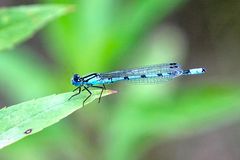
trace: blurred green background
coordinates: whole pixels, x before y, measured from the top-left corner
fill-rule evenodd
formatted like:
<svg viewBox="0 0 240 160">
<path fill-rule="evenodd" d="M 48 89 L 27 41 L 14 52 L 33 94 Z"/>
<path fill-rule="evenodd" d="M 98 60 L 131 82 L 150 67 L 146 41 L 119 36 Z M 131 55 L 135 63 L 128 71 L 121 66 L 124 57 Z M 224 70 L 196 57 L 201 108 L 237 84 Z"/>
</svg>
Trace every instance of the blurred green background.
<svg viewBox="0 0 240 160">
<path fill-rule="evenodd" d="M 240 23 L 239 19 L 240 5 L 238 1 L 211 0 L 207 1 L 197 0 L 128 0 L 78 0 L 1 0 L 0 6 L 16 6 L 26 4 L 48 4 L 52 3 L 67 4 L 74 4 L 76 7 L 75 11 L 52 22 L 39 32 L 31 39 L 13 49 L 3 51 L 0 55 L 0 106 L 8 106 L 34 98 L 73 90 L 70 80 L 73 73 L 86 74 L 93 72 L 105 72 L 114 70 L 168 62 L 180 62 L 184 68 L 206 67 L 208 71 L 206 75 L 182 77 L 169 82 L 157 85 L 147 85 L 117 84 L 107 86 L 107 88 L 118 90 L 118 94 L 105 97 L 100 104 L 96 102 L 90 104 L 56 124 L 1 150 L 0 151 L 0 160 L 58 160 L 63 159 L 80 160 L 136 160 L 156 160 L 161 159 L 170 160 L 223 160 L 227 159 L 236 160 L 240 159 L 239 149 L 240 145 L 239 141 L 240 131 L 239 123 L 240 103 L 240 87 L 239 82 L 240 78 L 239 61 Z"/>
</svg>

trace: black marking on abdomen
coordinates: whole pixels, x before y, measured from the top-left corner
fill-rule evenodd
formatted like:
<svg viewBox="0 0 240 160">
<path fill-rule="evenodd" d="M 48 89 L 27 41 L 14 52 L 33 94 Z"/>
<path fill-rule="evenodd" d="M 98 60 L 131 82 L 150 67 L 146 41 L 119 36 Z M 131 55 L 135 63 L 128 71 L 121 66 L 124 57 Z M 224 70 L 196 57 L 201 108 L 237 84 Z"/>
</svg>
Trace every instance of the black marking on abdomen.
<svg viewBox="0 0 240 160">
<path fill-rule="evenodd" d="M 125 80 L 129 80 L 129 77 L 125 76 L 124 79 Z"/>
<path fill-rule="evenodd" d="M 110 83 L 113 83 L 112 78 L 108 78 L 109 81 L 110 79 Z"/>
<path fill-rule="evenodd" d="M 147 78 L 146 75 L 141 75 L 141 78 Z"/>
<path fill-rule="evenodd" d="M 168 65 L 177 65 L 177 63 L 171 63 Z"/>
<path fill-rule="evenodd" d="M 204 68 L 202 68 L 202 72 L 205 73 L 206 71 L 206 69 Z"/>
<path fill-rule="evenodd" d="M 170 72 L 166 74 L 170 75 L 174 75 L 174 73 Z"/>
<path fill-rule="evenodd" d="M 160 73 L 156 75 L 159 76 L 159 77 L 163 75 Z"/>
<path fill-rule="evenodd" d="M 190 70 L 185 70 L 184 69 L 183 74 L 187 74 L 191 73 Z"/>
</svg>

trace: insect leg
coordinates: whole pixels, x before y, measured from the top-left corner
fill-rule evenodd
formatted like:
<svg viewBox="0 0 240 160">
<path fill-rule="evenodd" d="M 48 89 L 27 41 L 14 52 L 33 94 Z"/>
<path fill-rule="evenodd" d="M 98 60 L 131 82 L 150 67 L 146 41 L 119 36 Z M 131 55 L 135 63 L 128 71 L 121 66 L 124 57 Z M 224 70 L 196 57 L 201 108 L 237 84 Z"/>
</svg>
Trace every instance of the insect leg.
<svg viewBox="0 0 240 160">
<path fill-rule="evenodd" d="M 88 87 L 84 86 L 83 86 L 85 91 L 86 89 L 89 93 L 89 95 L 83 102 L 83 107 L 85 102 L 92 94 L 92 92 L 88 89 L 89 85 Z"/>
<path fill-rule="evenodd" d="M 103 90 L 106 90 L 106 88 L 104 84 L 102 85 L 104 86 L 90 86 L 96 88 L 101 88 L 101 90 L 102 88 L 101 93 L 99 97 L 98 103 L 100 103 L 100 101 L 102 96 Z"/>
<path fill-rule="evenodd" d="M 74 92 L 78 89 L 80 88 L 78 87 L 74 89 L 73 92 Z"/>
<path fill-rule="evenodd" d="M 68 100 L 69 100 L 74 97 L 80 94 L 81 92 L 81 87 L 78 87 L 74 89 L 73 92 L 77 90 L 78 88 L 78 92 L 70 97 Z"/>
</svg>

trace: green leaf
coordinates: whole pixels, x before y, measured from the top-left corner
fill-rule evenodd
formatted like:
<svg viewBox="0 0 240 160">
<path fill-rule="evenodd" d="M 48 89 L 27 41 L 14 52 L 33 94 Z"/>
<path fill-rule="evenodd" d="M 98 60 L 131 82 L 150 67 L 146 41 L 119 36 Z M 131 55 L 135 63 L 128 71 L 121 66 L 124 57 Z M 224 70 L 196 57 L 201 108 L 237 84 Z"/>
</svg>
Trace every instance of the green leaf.
<svg viewBox="0 0 240 160">
<path fill-rule="evenodd" d="M 72 10 L 73 7 L 68 5 L 29 5 L 27 6 L 22 6 L 6 8 L 1 8 L 0 11 L 0 51 L 4 49 L 10 48 L 23 41 L 29 38 L 39 29 L 52 20 L 53 20 L 67 13 Z"/>
<path fill-rule="evenodd" d="M 0 149 L 19 140 L 31 134 L 36 133 L 49 126 L 57 122 L 81 107 L 83 107 L 83 102 L 88 95 L 88 92 L 83 92 L 78 96 L 75 97 L 70 100 L 67 99 L 74 93 L 70 92 L 57 95 L 53 95 L 29 101 L 14 105 L 10 107 L 6 107 L 0 110 L 0 115 L 1 119 L 0 124 Z M 92 90 L 93 95 L 86 101 L 85 105 L 91 102 L 99 97 L 101 90 Z M 117 92 L 115 91 L 107 90 L 103 92 L 103 96 L 109 95 Z"/>
</svg>

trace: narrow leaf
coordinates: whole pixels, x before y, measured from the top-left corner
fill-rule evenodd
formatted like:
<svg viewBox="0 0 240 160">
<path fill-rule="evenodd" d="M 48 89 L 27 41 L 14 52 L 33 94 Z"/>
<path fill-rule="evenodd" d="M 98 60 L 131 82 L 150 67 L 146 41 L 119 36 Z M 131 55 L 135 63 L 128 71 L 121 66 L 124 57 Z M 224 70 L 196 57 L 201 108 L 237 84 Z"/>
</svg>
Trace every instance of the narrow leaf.
<svg viewBox="0 0 240 160">
<path fill-rule="evenodd" d="M 6 8 L 1 8 L 0 11 L 0 51 L 4 49 L 10 48 L 19 43 L 29 38 L 39 29 L 52 20 L 53 20 L 67 13 L 72 10 L 72 6 L 62 5 L 29 5 L 27 6 L 22 6 Z"/>
<path fill-rule="evenodd" d="M 1 119 L 0 124 L 0 149 L 19 140 L 31 134 L 36 133 L 49 126 L 57 122 L 73 112 L 83 106 L 83 102 L 88 95 L 88 92 L 83 92 L 78 96 L 74 97 L 70 100 L 67 99 L 74 93 L 70 92 L 57 95 L 53 95 L 29 101 L 14 105 L 10 107 L 6 107 L 0 110 L 0 115 Z M 91 102 L 99 97 L 101 90 L 92 90 L 93 95 L 86 101 L 85 105 Z M 117 91 L 107 90 L 103 92 L 103 96 L 109 95 L 117 92 Z"/>
</svg>

